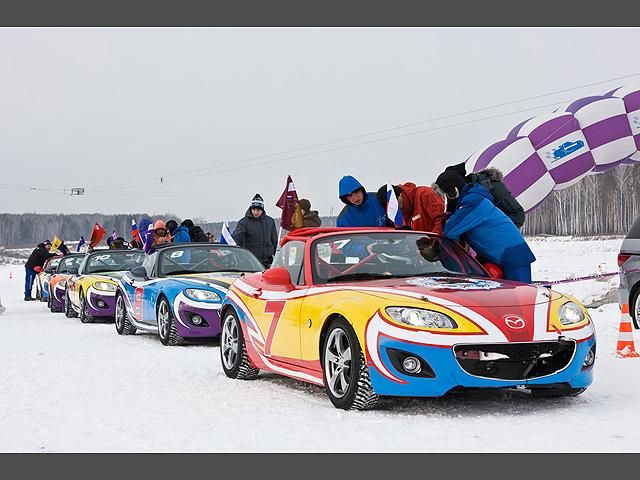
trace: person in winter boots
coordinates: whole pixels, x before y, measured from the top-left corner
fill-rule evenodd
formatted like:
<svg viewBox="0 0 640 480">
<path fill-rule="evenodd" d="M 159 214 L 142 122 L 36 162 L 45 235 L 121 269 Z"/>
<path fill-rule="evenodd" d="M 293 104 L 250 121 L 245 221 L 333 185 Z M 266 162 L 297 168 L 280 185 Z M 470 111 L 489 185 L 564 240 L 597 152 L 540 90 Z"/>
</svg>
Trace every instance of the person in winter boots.
<svg viewBox="0 0 640 480">
<path fill-rule="evenodd" d="M 31 295 L 34 281 L 37 274 L 36 269 L 37 266 L 39 271 L 43 266 L 47 259 L 57 255 L 51 252 L 52 244 L 50 240 L 46 240 L 45 242 L 39 243 L 30 255 L 25 265 L 25 283 L 24 300 L 27 301 L 36 300 Z"/>
<path fill-rule="evenodd" d="M 525 213 L 523 208 L 511 193 L 504 183 L 504 178 L 502 172 L 496 168 L 487 168 L 475 173 L 466 174 L 465 162 L 447 167 L 443 173 L 438 178 L 435 183 L 437 185 L 451 181 L 452 175 L 456 173 L 464 178 L 465 183 L 477 183 L 483 185 L 492 195 L 494 205 L 498 208 L 513 221 L 517 228 L 521 229 L 525 220 Z M 452 212 L 455 208 L 456 201 L 455 198 L 448 202 L 448 212 Z"/>
<path fill-rule="evenodd" d="M 173 243 L 187 243 L 191 242 L 189 231 L 187 227 L 183 225 L 178 226 L 177 220 L 170 220 L 166 222 L 166 226 L 172 238 Z"/>
<path fill-rule="evenodd" d="M 474 182 L 463 186 L 460 192 L 455 209 L 447 221 L 444 228 L 444 235 L 456 241 L 460 240 L 463 235 L 465 240 L 485 262 L 491 262 L 502 268 L 504 279 L 531 283 L 531 265 L 536 259 L 517 227 L 502 211 L 493 204 L 491 193 L 481 185 Z"/>
<path fill-rule="evenodd" d="M 321 227 L 321 220 L 316 210 L 311 210 L 311 205 L 309 199 L 300 199 L 298 203 L 300 207 L 302 213 L 303 227 Z"/>
<path fill-rule="evenodd" d="M 185 226 L 188 230 L 191 242 L 208 242 L 208 239 L 205 233 L 201 227 L 194 224 L 194 222 L 190 219 L 185 219 L 181 224 L 181 226 Z"/>
<path fill-rule="evenodd" d="M 338 216 L 336 223 L 336 227 L 378 227 L 386 225 L 386 212 L 377 200 L 375 192 L 366 192 L 361 183 L 352 176 L 343 176 L 339 183 L 339 198 L 346 205 Z"/>
<path fill-rule="evenodd" d="M 278 240 L 278 236 L 274 219 L 267 215 L 264 206 L 264 201 L 260 194 L 256 194 L 253 198 L 250 205 L 243 218 L 239 220 L 232 235 L 238 246 L 243 247 L 251 251 L 266 268 L 270 268 L 277 246 Z"/>
<path fill-rule="evenodd" d="M 398 201 L 398 205 L 402 213 L 404 224 L 412 230 L 438 233 L 442 233 L 443 227 L 443 219 L 445 212 L 445 207 L 443 198 L 434 191 L 431 187 L 425 186 L 417 186 L 411 182 L 393 186 L 394 192 Z M 385 184 L 378 189 L 377 198 L 382 207 L 386 211 L 387 185 Z"/>
</svg>

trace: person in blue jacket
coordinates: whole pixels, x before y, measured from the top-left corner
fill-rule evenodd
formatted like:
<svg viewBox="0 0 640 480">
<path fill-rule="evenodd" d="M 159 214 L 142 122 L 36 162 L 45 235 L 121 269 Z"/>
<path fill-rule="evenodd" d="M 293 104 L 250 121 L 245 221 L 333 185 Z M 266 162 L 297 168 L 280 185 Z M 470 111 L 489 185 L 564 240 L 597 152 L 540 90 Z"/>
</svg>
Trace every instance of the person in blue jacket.
<svg viewBox="0 0 640 480">
<path fill-rule="evenodd" d="M 380 227 L 386 225 L 386 213 L 384 209 L 377 200 L 376 196 L 376 192 L 366 192 L 361 183 L 352 176 L 348 175 L 341 178 L 339 185 L 339 198 L 346 205 L 338 216 L 336 223 L 336 227 Z"/>
<path fill-rule="evenodd" d="M 444 235 L 456 241 L 462 237 L 478 254 L 484 261 L 492 262 L 501 267 L 505 279 L 531 283 L 531 265 L 536 259 L 522 235 L 511 219 L 493 204 L 492 194 L 480 184 L 464 184 L 463 178 L 456 208 L 446 222 L 444 228 Z"/>
<path fill-rule="evenodd" d="M 172 237 L 172 243 L 187 243 L 191 242 L 189 232 L 186 226 L 182 225 L 178 226 L 178 222 L 174 220 L 170 220 L 165 224 L 168 230 Z"/>
</svg>

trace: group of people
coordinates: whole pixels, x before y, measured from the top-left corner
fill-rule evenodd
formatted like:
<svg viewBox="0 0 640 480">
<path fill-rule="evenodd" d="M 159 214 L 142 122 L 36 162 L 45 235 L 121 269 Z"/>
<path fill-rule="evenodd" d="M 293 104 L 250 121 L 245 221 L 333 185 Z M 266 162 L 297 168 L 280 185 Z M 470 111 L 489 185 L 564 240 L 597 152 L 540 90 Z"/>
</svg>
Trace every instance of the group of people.
<svg viewBox="0 0 640 480">
<path fill-rule="evenodd" d="M 367 192 L 361 183 L 351 176 L 344 176 L 339 183 L 339 196 L 345 206 L 337 218 L 337 227 L 371 227 L 394 226 L 399 228 L 440 233 L 453 240 L 462 242 L 471 248 L 480 262 L 486 265 L 492 264 L 500 268 L 504 279 L 531 283 L 531 263 L 536 260 L 520 231 L 525 219 L 524 210 L 504 184 L 501 172 L 493 167 L 474 173 L 467 174 L 464 163 L 447 167 L 431 186 L 418 186 L 411 182 L 393 185 L 393 192 L 402 215 L 402 225 L 397 225 L 387 217 L 387 185 L 381 186 L 377 192 Z"/>
<path fill-rule="evenodd" d="M 387 184 L 381 186 L 377 192 L 367 192 L 363 185 L 352 176 L 343 176 L 339 182 L 339 198 L 345 205 L 336 220 L 337 227 L 390 227 L 438 233 L 467 245 L 482 264 L 499 266 L 505 279 L 531 283 L 531 265 L 536 259 L 520 231 L 525 219 L 524 209 L 504 185 L 501 172 L 493 167 L 474 173 L 467 174 L 464 162 L 446 168 L 431 186 L 419 186 L 411 181 L 392 186 L 402 218 L 401 226 L 387 217 Z M 243 218 L 239 220 L 231 236 L 236 244 L 251 251 L 267 269 L 271 264 L 278 245 L 278 234 L 275 220 L 266 213 L 264 199 L 260 194 L 255 194 Z M 169 243 L 215 242 L 211 233 L 206 233 L 190 219 L 182 221 L 157 219 L 153 224 L 153 241 L 145 247 L 137 238 L 128 242 L 122 237 L 109 237 L 107 243 L 110 249 L 131 248 L 144 248 L 149 254 L 161 245 Z M 48 258 L 57 254 L 51 252 L 52 242 L 47 240 L 36 247 L 26 263 L 25 300 L 32 300 L 31 291 L 35 277 Z M 300 199 L 292 218 L 293 230 L 298 228 L 321 227 L 321 221 L 317 211 L 312 209 L 309 199 Z M 63 241 L 59 249 L 64 255 L 70 253 Z M 149 225 L 153 222 L 146 218 Z"/>
</svg>

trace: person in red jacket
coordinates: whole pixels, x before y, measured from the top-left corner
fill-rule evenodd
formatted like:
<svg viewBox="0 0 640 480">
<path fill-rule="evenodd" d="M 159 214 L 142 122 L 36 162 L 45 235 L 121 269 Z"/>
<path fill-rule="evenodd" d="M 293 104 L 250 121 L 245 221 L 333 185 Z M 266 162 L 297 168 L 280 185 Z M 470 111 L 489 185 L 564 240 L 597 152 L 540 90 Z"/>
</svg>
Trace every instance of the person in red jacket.
<svg viewBox="0 0 640 480">
<path fill-rule="evenodd" d="M 404 224 L 412 230 L 439 233 L 443 233 L 443 221 L 445 210 L 445 206 L 442 197 L 435 192 L 431 187 L 425 186 L 417 186 L 411 182 L 393 186 L 398 201 L 398 205 L 403 215 Z M 386 211 L 386 205 L 387 185 L 381 186 L 377 193 L 378 200 Z"/>
</svg>

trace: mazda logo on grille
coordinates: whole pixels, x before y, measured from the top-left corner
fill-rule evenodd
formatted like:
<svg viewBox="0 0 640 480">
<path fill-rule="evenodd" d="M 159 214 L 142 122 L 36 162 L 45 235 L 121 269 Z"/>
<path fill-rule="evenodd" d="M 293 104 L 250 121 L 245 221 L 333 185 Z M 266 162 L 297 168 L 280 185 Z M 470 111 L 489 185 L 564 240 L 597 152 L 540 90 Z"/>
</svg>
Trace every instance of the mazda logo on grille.
<svg viewBox="0 0 640 480">
<path fill-rule="evenodd" d="M 507 326 L 512 329 L 516 330 L 521 329 L 525 327 L 525 322 L 521 317 L 514 315 L 508 315 L 504 317 L 504 321 Z"/>
</svg>

